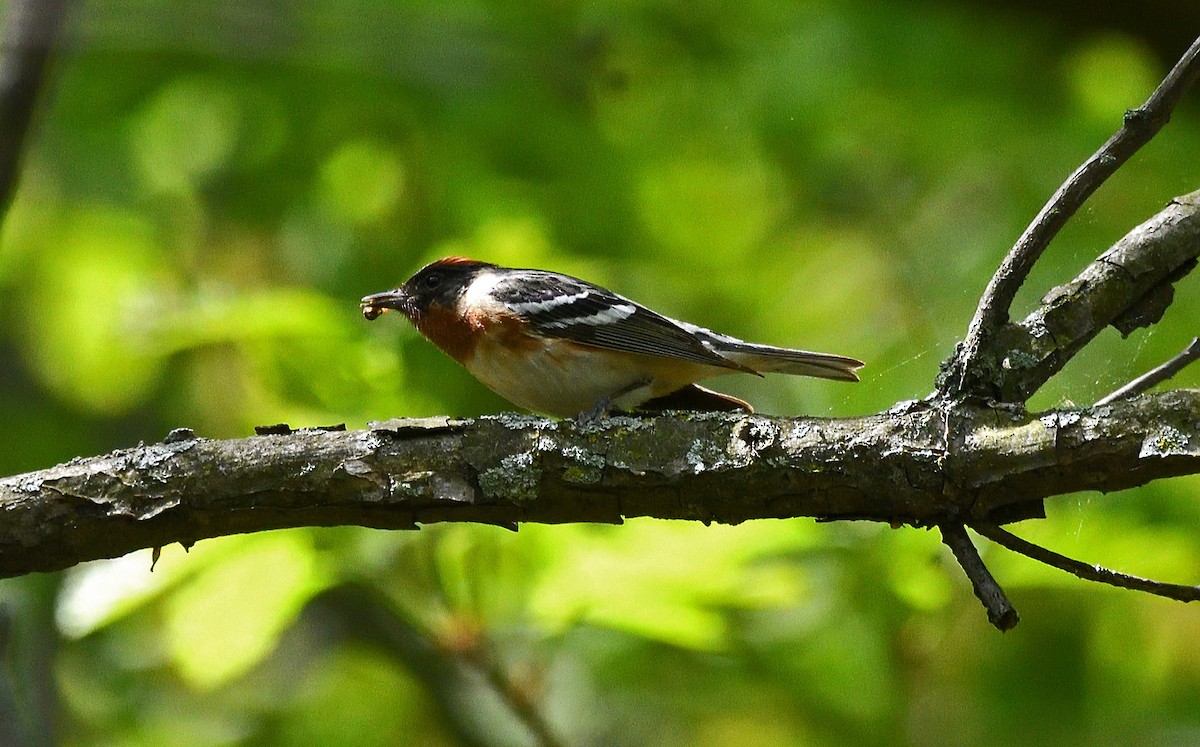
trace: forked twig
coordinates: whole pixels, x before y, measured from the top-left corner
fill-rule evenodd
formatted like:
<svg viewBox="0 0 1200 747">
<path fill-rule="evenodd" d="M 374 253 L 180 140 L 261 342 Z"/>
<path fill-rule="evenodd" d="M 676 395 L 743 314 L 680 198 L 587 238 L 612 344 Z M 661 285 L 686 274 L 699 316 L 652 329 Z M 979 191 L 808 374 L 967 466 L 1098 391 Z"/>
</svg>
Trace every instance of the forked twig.
<svg viewBox="0 0 1200 747">
<path fill-rule="evenodd" d="M 991 279 L 981 299 L 944 386 L 944 393 L 962 393 L 967 386 L 967 374 L 989 338 L 1007 322 L 1012 301 L 1032 268 L 1053 238 L 1093 193 L 1168 122 L 1173 110 L 1186 91 L 1200 76 L 1200 38 L 1197 38 L 1142 106 L 1126 112 L 1122 127 L 1063 183 L 1020 237 Z"/>
<path fill-rule="evenodd" d="M 1122 573 L 1067 557 L 1018 537 L 997 525 L 985 523 L 972 523 L 971 528 L 988 539 L 1014 552 L 1075 575 L 1080 578 L 1122 588 L 1131 589 L 1185 602 L 1200 601 L 1200 586 L 1194 586 L 1166 583 Z"/>
<path fill-rule="evenodd" d="M 1139 377 L 1131 381 L 1097 401 L 1094 406 L 1106 405 L 1116 401 L 1130 398 L 1148 390 L 1159 383 L 1169 379 L 1191 363 L 1200 358 L 1200 337 L 1194 338 L 1185 349 L 1169 360 Z"/>
</svg>

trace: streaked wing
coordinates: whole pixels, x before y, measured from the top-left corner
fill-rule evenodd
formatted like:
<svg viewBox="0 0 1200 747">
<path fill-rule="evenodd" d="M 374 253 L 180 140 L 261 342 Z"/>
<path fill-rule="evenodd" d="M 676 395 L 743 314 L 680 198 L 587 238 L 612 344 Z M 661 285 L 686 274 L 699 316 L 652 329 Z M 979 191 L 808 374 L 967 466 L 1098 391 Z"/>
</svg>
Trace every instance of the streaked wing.
<svg viewBox="0 0 1200 747">
<path fill-rule="evenodd" d="M 743 366 L 720 355 L 706 346 L 693 334 L 675 322 L 639 304 L 596 285 L 568 276 L 531 270 L 507 278 L 491 291 L 494 296 L 528 321 L 538 333 L 548 337 L 561 337 L 578 343 L 611 350 L 677 359 L 738 370 L 748 370 Z"/>
</svg>

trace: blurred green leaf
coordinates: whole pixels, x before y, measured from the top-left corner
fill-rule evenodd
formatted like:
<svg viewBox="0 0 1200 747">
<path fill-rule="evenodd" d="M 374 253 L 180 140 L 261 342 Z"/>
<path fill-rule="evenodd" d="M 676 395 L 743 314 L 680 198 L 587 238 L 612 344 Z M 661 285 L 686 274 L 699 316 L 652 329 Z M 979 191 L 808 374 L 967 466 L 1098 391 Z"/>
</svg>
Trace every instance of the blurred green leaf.
<svg viewBox="0 0 1200 747">
<path fill-rule="evenodd" d="M 182 677 L 193 686 L 204 689 L 214 688 L 245 672 L 271 652 L 276 641 L 307 599 L 325 584 L 306 534 L 296 532 L 280 532 L 256 536 L 243 542 L 239 552 L 200 572 L 179 587 L 167 602 L 166 631 L 170 654 Z"/>
<path fill-rule="evenodd" d="M 149 102 L 134 122 L 131 133 L 134 156 L 147 186 L 153 190 L 186 192 L 198 186 L 200 182 L 226 166 L 234 153 L 243 115 L 238 101 L 219 78 L 185 77 L 170 82 Z"/>
<path fill-rule="evenodd" d="M 322 657 L 316 677 L 300 689 L 295 716 L 283 725 L 276 743 L 282 745 L 351 745 L 355 747 L 372 745 L 389 746 L 402 742 L 435 746 L 454 744 L 447 737 L 428 727 L 428 721 L 420 711 L 432 707 L 420 690 L 419 684 L 371 650 L 349 647 Z"/>
<path fill-rule="evenodd" d="M 34 283 L 23 309 L 27 323 L 30 362 L 42 383 L 57 395 L 82 408 L 115 414 L 126 411 L 140 402 L 158 381 L 163 363 L 147 342 L 155 311 L 176 285 L 166 253 L 154 239 L 152 226 L 136 215 L 90 210 L 72 215 L 53 252 L 40 255 Z"/>
<path fill-rule="evenodd" d="M 396 153 L 383 143 L 361 140 L 344 144 L 321 165 L 320 199 L 329 211 L 338 218 L 352 224 L 369 222 L 386 216 L 401 198 L 404 187 L 404 168 Z"/>
<path fill-rule="evenodd" d="M 1117 34 L 1110 34 L 1090 39 L 1078 47 L 1067 61 L 1065 68 L 1075 99 L 1082 112 L 1093 118 L 1099 125 L 1110 127 L 1121 119 L 1125 111 L 1140 106 L 1157 87 L 1161 75 L 1151 50 L 1134 38 Z"/>
<path fill-rule="evenodd" d="M 555 561 L 538 585 L 530 607 L 541 622 L 556 631 L 583 622 L 606 626 L 688 648 L 719 649 L 728 644 L 726 623 L 722 610 L 731 607 L 757 608 L 801 603 L 803 587 L 794 576 L 756 564 L 765 557 L 810 546 L 815 539 L 812 525 L 805 522 L 757 522 L 736 527 L 666 524 L 640 519 L 603 532 L 593 529 L 576 532 L 562 545 Z"/>
</svg>

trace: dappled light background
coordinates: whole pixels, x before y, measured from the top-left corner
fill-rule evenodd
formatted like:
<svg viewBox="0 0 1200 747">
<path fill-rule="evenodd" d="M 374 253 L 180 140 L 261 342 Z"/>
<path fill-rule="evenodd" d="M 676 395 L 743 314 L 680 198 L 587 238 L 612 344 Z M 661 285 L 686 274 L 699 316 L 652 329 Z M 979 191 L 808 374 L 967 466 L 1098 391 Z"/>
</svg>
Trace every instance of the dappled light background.
<svg viewBox="0 0 1200 747">
<path fill-rule="evenodd" d="M 159 439 L 180 425 L 212 439 L 246 436 L 263 423 L 311 426 L 440 414 L 475 417 L 509 408 L 394 316 L 366 324 L 357 299 L 394 286 L 425 262 L 449 254 L 568 272 L 602 283 L 666 313 L 753 340 L 852 355 L 869 362 L 860 385 L 776 377 L 715 382 L 772 415 L 864 415 L 928 393 L 1000 258 L 1058 184 L 1144 100 L 1189 40 L 1111 15 L 1078 27 L 1063 4 L 808 2 L 266 2 L 120 0 L 79 5 L 37 118 L 20 190 L 0 236 L 0 475 Z M 337 528 L 276 532 L 169 547 L 152 574 L 149 551 L 56 574 L 0 581 L 0 737 L 32 744 L 536 744 L 520 704 L 529 705 L 564 743 L 597 745 L 990 744 L 1192 741 L 1200 730 L 1200 612 L 1170 601 L 1085 584 L 984 545 L 985 557 L 1025 618 L 1013 633 L 995 633 L 935 533 L 867 524 L 764 521 L 729 527 L 637 520 L 623 526 L 438 526 L 411 533 Z M 1071 555 L 1169 581 L 1200 582 L 1200 481 L 1185 478 L 1108 496 L 1054 498 L 1048 520 L 1017 531 Z M 1018 315 L 1173 197 L 1200 188 L 1200 91 L 1194 91 L 1163 132 L 1099 192 L 1054 244 L 1018 300 Z M 1200 283 L 1185 279 L 1161 326 L 1122 339 L 1109 329 L 1030 403 L 1037 408 L 1089 403 L 1174 354 L 1196 334 Z M 1159 27 L 1177 29 L 1197 20 L 1192 2 L 1147 4 Z M 1196 368 L 1174 384 L 1200 384 Z"/>
</svg>

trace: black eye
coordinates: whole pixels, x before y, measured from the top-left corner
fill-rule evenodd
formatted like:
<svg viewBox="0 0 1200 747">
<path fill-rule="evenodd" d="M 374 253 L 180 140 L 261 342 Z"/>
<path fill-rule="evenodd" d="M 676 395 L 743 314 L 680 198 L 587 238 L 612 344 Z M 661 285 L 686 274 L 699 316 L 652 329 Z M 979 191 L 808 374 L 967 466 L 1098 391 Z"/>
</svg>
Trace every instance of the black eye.
<svg viewBox="0 0 1200 747">
<path fill-rule="evenodd" d="M 438 288 L 442 281 L 442 276 L 438 273 L 431 273 L 424 278 L 423 284 L 426 289 L 432 290 Z"/>
</svg>

